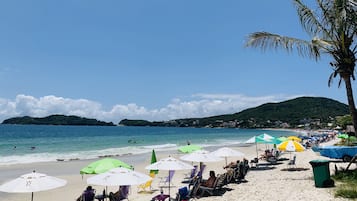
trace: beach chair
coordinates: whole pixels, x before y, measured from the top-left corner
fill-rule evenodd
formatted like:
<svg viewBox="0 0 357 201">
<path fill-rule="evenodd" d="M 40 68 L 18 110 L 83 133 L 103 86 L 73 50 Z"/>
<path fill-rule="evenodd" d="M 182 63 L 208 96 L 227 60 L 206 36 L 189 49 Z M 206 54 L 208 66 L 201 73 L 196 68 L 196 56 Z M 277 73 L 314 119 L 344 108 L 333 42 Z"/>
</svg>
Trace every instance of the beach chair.
<svg viewBox="0 0 357 201">
<path fill-rule="evenodd" d="M 128 199 L 129 191 L 129 186 L 120 186 L 119 191 L 115 192 L 116 193 L 110 192 L 109 197 L 109 201 L 115 201 L 130 200 Z"/>
<path fill-rule="evenodd" d="M 213 187 L 200 186 L 199 188 L 200 194 L 199 198 L 200 197 L 205 196 L 203 195 L 208 194 L 210 196 L 214 195 L 218 195 L 223 186 L 225 185 L 224 182 L 226 178 L 226 175 L 224 174 L 220 174 L 222 175 L 218 175 L 214 183 Z"/>
<path fill-rule="evenodd" d="M 252 168 L 258 168 L 259 159 L 257 158 L 255 158 L 251 160 L 250 163 Z"/>
<path fill-rule="evenodd" d="M 166 177 L 162 177 L 160 181 L 159 182 L 159 187 L 164 187 L 172 184 L 171 182 L 173 177 L 175 173 L 175 170 L 169 170 L 169 175 Z"/>
<path fill-rule="evenodd" d="M 138 185 L 138 189 L 137 192 L 148 192 L 153 190 L 152 185 L 153 179 L 155 178 L 156 174 L 153 172 L 152 171 L 149 175 L 152 179 L 143 184 Z M 147 190 L 148 189 L 150 190 Z"/>
<path fill-rule="evenodd" d="M 287 165 L 288 165 L 288 168 L 296 168 L 296 155 L 294 155 L 293 159 L 289 161 Z"/>
<path fill-rule="evenodd" d="M 190 195 L 189 188 L 185 186 L 186 187 L 179 188 L 178 193 L 176 193 L 176 198 L 174 199 L 170 199 L 173 201 L 187 201 L 191 199 Z"/>
<path fill-rule="evenodd" d="M 152 185 L 153 179 L 150 179 L 150 180 L 143 184 L 139 185 L 138 184 L 138 188 L 137 192 L 148 192 L 153 190 Z"/>
<path fill-rule="evenodd" d="M 203 163 L 202 165 L 198 173 L 197 172 L 197 177 L 201 177 L 202 178 L 203 173 L 206 167 L 205 163 L 204 165 Z"/>
<path fill-rule="evenodd" d="M 194 178 L 196 175 L 198 168 L 198 167 L 196 164 L 189 174 L 186 174 L 185 178 L 184 179 L 182 182 L 183 183 L 191 183 L 191 182 Z"/>
<path fill-rule="evenodd" d="M 198 167 L 197 165 L 192 166 L 194 167 L 190 172 L 190 173 L 185 175 L 185 179 L 191 179 L 196 175 Z"/>
</svg>

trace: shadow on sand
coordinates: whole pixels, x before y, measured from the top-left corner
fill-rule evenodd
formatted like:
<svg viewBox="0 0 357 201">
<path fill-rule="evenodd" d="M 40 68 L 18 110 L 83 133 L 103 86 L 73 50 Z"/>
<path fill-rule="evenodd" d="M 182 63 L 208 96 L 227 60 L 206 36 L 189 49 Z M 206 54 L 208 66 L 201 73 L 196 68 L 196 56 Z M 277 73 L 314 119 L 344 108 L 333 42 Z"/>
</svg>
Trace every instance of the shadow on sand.
<svg viewBox="0 0 357 201">
<path fill-rule="evenodd" d="M 306 171 L 310 169 L 308 168 L 301 168 L 295 167 L 297 168 L 284 168 L 280 170 L 282 171 Z"/>
</svg>

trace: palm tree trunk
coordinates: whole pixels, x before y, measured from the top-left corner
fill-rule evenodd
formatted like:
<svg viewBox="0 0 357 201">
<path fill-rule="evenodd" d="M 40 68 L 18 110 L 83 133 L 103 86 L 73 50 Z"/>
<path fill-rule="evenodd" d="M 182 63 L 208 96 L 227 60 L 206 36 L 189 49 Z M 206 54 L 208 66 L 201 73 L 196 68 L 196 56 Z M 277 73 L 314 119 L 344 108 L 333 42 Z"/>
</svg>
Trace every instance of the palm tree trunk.
<svg viewBox="0 0 357 201">
<path fill-rule="evenodd" d="M 353 126 L 355 131 L 355 136 L 357 136 L 357 114 L 355 105 L 353 95 L 353 91 L 352 89 L 350 76 L 347 76 L 343 78 L 345 83 L 347 96 L 348 100 L 348 102 L 350 113 L 352 117 Z"/>
</svg>

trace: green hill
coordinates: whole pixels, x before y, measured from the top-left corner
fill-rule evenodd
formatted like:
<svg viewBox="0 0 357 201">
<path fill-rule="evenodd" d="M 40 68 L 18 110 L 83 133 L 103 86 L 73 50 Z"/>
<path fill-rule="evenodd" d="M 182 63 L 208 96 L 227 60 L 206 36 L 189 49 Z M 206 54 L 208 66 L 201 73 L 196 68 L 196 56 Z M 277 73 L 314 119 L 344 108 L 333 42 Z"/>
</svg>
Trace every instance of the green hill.
<svg viewBox="0 0 357 201">
<path fill-rule="evenodd" d="M 37 118 L 26 116 L 22 117 L 18 117 L 7 119 L 2 122 L 2 124 L 24 124 L 43 125 L 76 125 L 97 126 L 114 126 L 113 122 L 107 123 L 108 122 L 99 121 L 95 119 L 91 119 L 75 116 L 55 115 L 45 117 L 41 118 Z"/>
<path fill-rule="evenodd" d="M 267 103 L 254 108 L 244 110 L 238 113 L 215 116 L 203 118 L 194 118 L 180 119 L 162 122 L 153 122 L 138 120 L 123 120 L 118 124 L 130 126 L 168 126 L 191 127 L 230 127 L 253 128 L 296 127 L 299 125 L 305 124 L 313 125 L 316 127 L 322 127 L 333 120 L 337 116 L 342 116 L 350 113 L 347 105 L 331 99 L 319 97 L 301 97 L 278 103 Z"/>
</svg>

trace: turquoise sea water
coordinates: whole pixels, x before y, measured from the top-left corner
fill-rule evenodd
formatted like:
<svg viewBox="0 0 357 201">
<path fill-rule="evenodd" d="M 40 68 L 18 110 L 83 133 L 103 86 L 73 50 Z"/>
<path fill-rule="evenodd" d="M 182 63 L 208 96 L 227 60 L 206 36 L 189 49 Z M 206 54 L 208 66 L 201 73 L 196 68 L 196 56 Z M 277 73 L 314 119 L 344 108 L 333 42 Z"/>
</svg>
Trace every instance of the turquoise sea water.
<svg viewBox="0 0 357 201">
<path fill-rule="evenodd" d="M 169 151 L 176 150 L 180 146 L 186 145 L 188 139 L 193 144 L 197 144 L 204 147 L 219 146 L 241 146 L 246 140 L 255 135 L 259 135 L 265 133 L 275 136 L 286 136 L 294 133 L 287 131 L 244 129 L 223 129 L 201 128 L 178 128 L 156 127 L 104 127 L 82 126 L 45 126 L 23 125 L 0 125 L 0 165 L 54 161 L 58 159 L 70 160 L 73 159 L 90 159 L 102 156 L 114 155 L 117 156 L 123 155 L 148 153 L 155 149 L 155 151 Z"/>
</svg>

